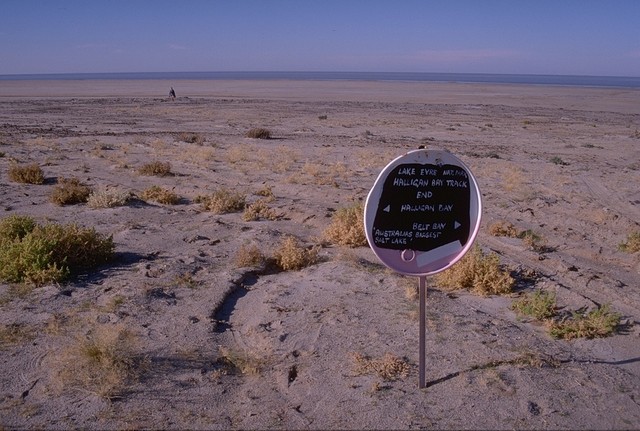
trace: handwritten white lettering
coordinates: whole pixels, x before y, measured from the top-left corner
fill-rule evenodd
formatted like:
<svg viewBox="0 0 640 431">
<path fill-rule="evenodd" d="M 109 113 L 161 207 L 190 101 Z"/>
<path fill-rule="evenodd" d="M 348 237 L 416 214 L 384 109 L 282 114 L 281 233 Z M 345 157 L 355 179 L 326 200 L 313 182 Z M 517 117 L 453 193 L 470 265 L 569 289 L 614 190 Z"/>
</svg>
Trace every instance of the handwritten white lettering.
<svg viewBox="0 0 640 431">
<path fill-rule="evenodd" d="M 463 180 L 445 180 L 448 187 L 452 187 L 467 188 L 468 186 L 468 184 L 466 180 L 462 181 Z"/>
<path fill-rule="evenodd" d="M 410 204 L 402 204 L 401 207 L 401 212 L 435 212 L 436 210 L 435 205 L 423 204 L 412 205 Z"/>
</svg>

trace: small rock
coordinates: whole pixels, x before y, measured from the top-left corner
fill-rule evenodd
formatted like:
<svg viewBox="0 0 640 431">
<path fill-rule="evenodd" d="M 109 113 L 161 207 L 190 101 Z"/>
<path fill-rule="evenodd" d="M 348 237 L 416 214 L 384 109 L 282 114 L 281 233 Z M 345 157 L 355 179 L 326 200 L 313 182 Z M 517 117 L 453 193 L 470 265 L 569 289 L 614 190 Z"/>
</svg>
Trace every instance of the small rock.
<svg viewBox="0 0 640 431">
<path fill-rule="evenodd" d="M 540 415 L 541 411 L 541 410 L 538 404 L 534 402 L 530 401 L 528 403 L 528 410 L 531 415 L 536 416 Z"/>
</svg>

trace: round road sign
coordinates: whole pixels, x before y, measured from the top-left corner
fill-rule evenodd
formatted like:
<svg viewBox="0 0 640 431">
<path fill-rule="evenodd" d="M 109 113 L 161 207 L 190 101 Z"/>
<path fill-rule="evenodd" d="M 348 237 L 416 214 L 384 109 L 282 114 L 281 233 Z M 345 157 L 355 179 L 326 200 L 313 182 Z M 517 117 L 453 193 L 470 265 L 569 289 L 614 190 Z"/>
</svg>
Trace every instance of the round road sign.
<svg viewBox="0 0 640 431">
<path fill-rule="evenodd" d="M 481 214 L 481 196 L 475 179 L 464 163 L 450 153 L 440 150 L 421 150 L 413 150 L 395 159 L 384 168 L 378 177 L 367 198 L 364 217 L 366 236 L 373 251 L 386 266 L 398 272 L 409 275 L 424 276 L 434 274 L 448 268 L 460 259 L 470 249 L 479 229 Z"/>
</svg>

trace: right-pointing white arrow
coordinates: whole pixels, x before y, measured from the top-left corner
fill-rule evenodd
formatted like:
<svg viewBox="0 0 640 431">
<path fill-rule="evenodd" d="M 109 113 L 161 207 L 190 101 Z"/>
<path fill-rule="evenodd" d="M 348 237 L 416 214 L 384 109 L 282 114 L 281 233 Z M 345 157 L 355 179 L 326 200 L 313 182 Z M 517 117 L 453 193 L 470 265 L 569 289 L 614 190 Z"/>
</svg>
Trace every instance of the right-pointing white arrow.
<svg viewBox="0 0 640 431">
<path fill-rule="evenodd" d="M 459 222 L 455 221 L 454 222 L 454 230 L 459 228 L 462 225 Z"/>
</svg>

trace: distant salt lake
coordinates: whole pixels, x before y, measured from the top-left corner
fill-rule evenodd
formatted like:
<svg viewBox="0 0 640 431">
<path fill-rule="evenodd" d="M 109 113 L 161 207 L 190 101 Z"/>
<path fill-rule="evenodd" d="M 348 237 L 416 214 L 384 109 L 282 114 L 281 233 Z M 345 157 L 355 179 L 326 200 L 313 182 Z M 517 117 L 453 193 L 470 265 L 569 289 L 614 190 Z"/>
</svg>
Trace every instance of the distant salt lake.
<svg viewBox="0 0 640 431">
<path fill-rule="evenodd" d="M 83 73 L 0 75 L 0 81 L 15 80 L 176 80 L 293 80 L 356 81 L 390 81 L 423 82 L 471 83 L 546 85 L 589 87 L 640 88 L 640 77 L 601 76 L 559 75 L 510 74 L 431 73 L 395 72 L 137 72 L 135 73 Z"/>
</svg>

